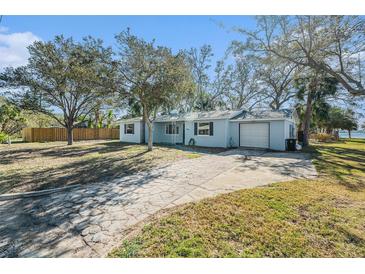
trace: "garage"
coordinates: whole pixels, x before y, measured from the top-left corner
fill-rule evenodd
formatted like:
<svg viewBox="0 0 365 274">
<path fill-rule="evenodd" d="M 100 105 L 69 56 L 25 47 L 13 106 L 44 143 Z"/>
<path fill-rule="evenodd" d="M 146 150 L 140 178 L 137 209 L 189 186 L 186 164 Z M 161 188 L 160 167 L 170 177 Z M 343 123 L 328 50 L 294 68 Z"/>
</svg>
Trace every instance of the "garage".
<svg viewBox="0 0 365 274">
<path fill-rule="evenodd" d="M 265 148 L 269 148 L 269 123 L 241 123 L 239 132 L 240 134 L 240 146 L 247 147 Z"/>
</svg>

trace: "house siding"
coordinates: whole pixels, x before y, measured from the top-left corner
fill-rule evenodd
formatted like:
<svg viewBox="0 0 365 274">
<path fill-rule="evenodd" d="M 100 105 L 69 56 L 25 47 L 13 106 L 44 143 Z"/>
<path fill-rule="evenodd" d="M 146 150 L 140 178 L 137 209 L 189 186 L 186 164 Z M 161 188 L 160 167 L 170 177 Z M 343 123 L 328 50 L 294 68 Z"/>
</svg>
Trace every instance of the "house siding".
<svg viewBox="0 0 365 274">
<path fill-rule="evenodd" d="M 122 122 L 120 125 L 120 140 L 121 142 L 136 143 L 142 143 L 142 133 L 141 135 L 142 129 L 142 122 L 138 121 L 139 122 Z M 124 125 L 126 124 L 134 124 L 134 134 L 125 134 L 124 131 Z"/>
<path fill-rule="evenodd" d="M 185 124 L 185 145 L 189 145 L 189 141 L 193 138 L 196 146 L 211 147 L 222 147 L 227 148 L 240 146 L 239 139 L 239 125 L 243 123 L 269 123 L 269 149 L 281 151 L 286 150 L 285 142 L 290 136 L 290 125 L 293 125 L 296 131 L 294 121 L 285 119 L 281 120 L 269 120 L 263 119 L 250 121 L 240 120 L 232 121 L 228 119 L 213 119 L 211 120 L 196 120 L 181 122 L 174 122 L 179 128 L 179 134 L 173 135 L 167 135 L 165 129 L 166 125 L 173 124 L 170 122 L 154 122 L 152 139 L 154 144 L 178 144 L 183 143 L 183 134 L 184 122 Z M 143 143 L 148 142 L 148 126 L 141 121 L 137 121 L 135 122 L 122 122 L 120 126 L 120 139 L 122 142 Z M 213 122 L 213 136 L 208 135 L 206 136 L 194 135 L 194 123 L 198 123 L 200 122 Z M 124 125 L 129 123 L 133 123 L 135 127 L 135 134 L 132 135 L 124 134 Z"/>
<path fill-rule="evenodd" d="M 176 126 L 180 127 L 179 128 L 179 134 L 172 135 L 168 134 L 166 134 L 166 125 L 172 124 L 174 123 L 166 122 L 157 122 L 153 124 L 154 130 L 153 141 L 154 143 L 169 144 L 183 143 L 183 122 L 176 122 Z M 147 130 L 147 135 L 145 136 L 148 136 L 148 132 Z"/>
<path fill-rule="evenodd" d="M 271 121 L 270 124 L 270 149 L 277 150 L 285 150 L 285 121 L 283 120 L 279 121 Z"/>
<path fill-rule="evenodd" d="M 209 120 L 189 121 L 185 122 L 185 145 L 188 145 L 191 138 L 195 140 L 195 146 L 214 147 L 227 147 L 228 119 L 225 120 Z M 213 136 L 204 136 L 194 135 L 194 122 L 213 122 Z"/>
<path fill-rule="evenodd" d="M 287 121 L 286 119 L 285 124 L 285 139 L 291 138 L 290 135 L 290 125 L 293 125 L 294 129 L 294 138 L 297 138 L 295 137 L 296 135 L 296 130 L 295 123 L 291 121 Z"/>
<path fill-rule="evenodd" d="M 262 122 L 269 123 L 269 148 L 273 150 L 281 150 L 279 151 L 285 150 L 285 121 L 283 120 L 276 121 L 272 121 L 268 120 L 268 121 L 263 120 L 261 121 L 256 121 L 258 122 Z M 229 135 L 227 147 L 238 147 L 239 145 L 239 124 L 242 123 L 255 123 L 254 121 L 250 122 L 248 121 L 246 122 L 242 121 L 238 122 L 234 121 L 236 122 L 230 122 L 229 127 Z"/>
<path fill-rule="evenodd" d="M 229 140 L 228 147 L 238 147 L 239 145 L 239 122 L 230 122 L 229 125 Z"/>
</svg>

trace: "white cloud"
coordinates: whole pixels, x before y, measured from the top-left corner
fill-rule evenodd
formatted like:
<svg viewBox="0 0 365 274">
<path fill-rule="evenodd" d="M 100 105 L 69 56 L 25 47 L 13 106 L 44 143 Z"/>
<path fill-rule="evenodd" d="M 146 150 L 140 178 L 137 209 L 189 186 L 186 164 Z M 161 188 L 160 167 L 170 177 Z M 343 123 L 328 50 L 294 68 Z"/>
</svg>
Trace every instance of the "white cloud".
<svg viewBox="0 0 365 274">
<path fill-rule="evenodd" d="M 9 29 L 8 28 L 4 26 L 0 26 L 0 32 L 7 32 Z"/>
<path fill-rule="evenodd" d="M 35 41 L 40 39 L 35 35 L 31 32 L 7 33 L 8 29 L 5 27 L 0 27 L 0 69 L 9 66 L 17 67 L 18 66 L 25 65 L 29 56 L 27 47 Z"/>
</svg>

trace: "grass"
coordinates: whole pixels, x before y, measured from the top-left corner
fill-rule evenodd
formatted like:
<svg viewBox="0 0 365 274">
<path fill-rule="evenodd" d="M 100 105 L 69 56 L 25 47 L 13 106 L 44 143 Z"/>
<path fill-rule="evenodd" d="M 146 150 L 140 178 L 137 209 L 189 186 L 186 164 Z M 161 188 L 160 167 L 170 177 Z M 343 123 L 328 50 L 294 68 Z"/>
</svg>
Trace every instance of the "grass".
<svg viewBox="0 0 365 274">
<path fill-rule="evenodd" d="M 199 151 L 185 151 L 171 147 L 159 146 L 155 147 L 152 152 L 147 152 L 147 148 L 145 145 L 123 144 L 118 141 L 88 141 L 86 142 L 75 142 L 73 146 L 68 146 L 63 142 L 41 143 L 15 143 L 11 145 L 0 145 L 0 194 L 6 193 L 38 190 L 75 184 L 84 184 L 101 181 L 105 181 L 141 171 L 147 171 L 158 165 L 175 161 L 182 159 L 201 157 Z"/>
<path fill-rule="evenodd" d="M 313 155 L 315 165 L 320 175 L 318 179 L 278 183 L 265 187 L 238 191 L 178 207 L 150 220 L 143 228 L 136 231 L 125 239 L 119 248 L 112 251 L 108 256 L 115 257 L 365 257 L 365 139 L 314 145 L 308 149 Z"/>
</svg>

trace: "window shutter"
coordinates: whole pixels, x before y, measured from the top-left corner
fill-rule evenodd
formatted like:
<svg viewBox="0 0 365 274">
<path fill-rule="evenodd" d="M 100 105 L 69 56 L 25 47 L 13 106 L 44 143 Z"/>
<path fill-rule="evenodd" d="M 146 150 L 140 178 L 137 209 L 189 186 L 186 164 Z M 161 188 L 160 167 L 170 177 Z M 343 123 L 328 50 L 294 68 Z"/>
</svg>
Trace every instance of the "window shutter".
<svg viewBox="0 0 365 274">
<path fill-rule="evenodd" d="M 197 123 L 194 123 L 194 135 L 197 135 Z"/>
<path fill-rule="evenodd" d="M 213 129 L 213 122 L 210 122 L 210 136 L 212 136 L 214 135 L 213 132 L 214 134 Z"/>
<path fill-rule="evenodd" d="M 125 123 L 124 125 L 124 134 L 126 134 L 126 129 L 127 125 Z"/>
</svg>

